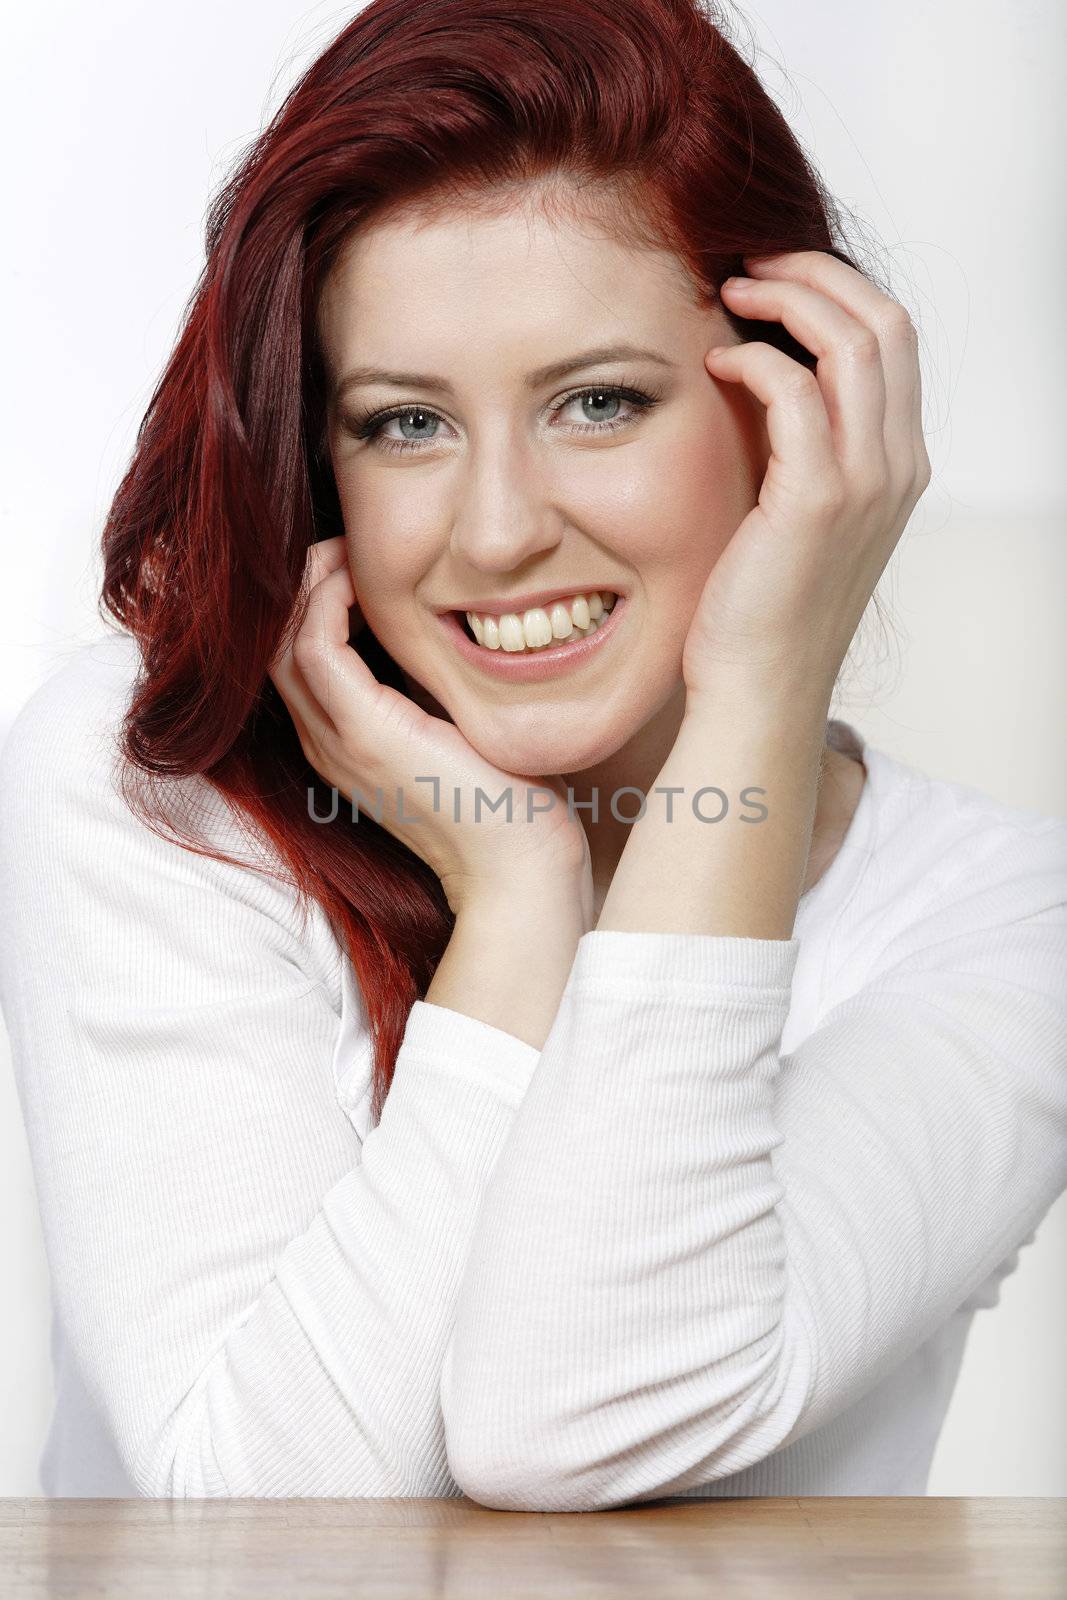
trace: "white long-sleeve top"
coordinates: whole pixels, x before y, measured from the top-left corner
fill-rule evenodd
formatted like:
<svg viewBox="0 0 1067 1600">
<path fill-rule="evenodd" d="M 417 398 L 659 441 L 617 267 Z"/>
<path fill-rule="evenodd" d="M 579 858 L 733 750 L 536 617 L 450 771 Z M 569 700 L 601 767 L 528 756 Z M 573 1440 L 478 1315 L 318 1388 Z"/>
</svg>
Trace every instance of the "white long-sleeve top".
<svg viewBox="0 0 1067 1600">
<path fill-rule="evenodd" d="M 0 992 L 33 1162 L 52 1286 L 56 1410 L 40 1466 L 45 1494 L 87 1496 L 471 1496 L 495 1508 L 587 1510 L 668 1495 L 921 1495 L 975 1309 L 990 1305 L 1067 1178 L 1067 823 L 919 773 L 835 724 L 862 752 L 868 776 L 847 837 L 826 873 L 801 900 L 791 940 L 593 930 L 582 937 L 555 1022 L 541 1052 L 499 1028 L 425 1001 L 413 1005 L 380 1125 L 370 1128 L 371 1033 L 352 967 L 318 909 L 302 924 L 295 891 L 259 870 L 198 857 L 156 836 L 128 810 L 116 787 L 115 742 L 138 662 L 134 641 L 118 634 L 79 649 L 23 706 L 0 752 Z M 251 842 L 202 778 L 178 784 L 217 842 L 255 863 Z"/>
</svg>

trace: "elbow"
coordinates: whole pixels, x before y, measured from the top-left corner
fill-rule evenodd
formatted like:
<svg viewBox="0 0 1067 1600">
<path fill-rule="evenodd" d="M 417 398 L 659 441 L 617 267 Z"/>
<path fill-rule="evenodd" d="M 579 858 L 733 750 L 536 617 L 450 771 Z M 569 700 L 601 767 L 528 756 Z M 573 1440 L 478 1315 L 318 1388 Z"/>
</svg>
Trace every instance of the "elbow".
<svg viewBox="0 0 1067 1600">
<path fill-rule="evenodd" d="M 211 1491 L 206 1487 L 198 1487 L 194 1484 L 180 1479 L 176 1460 L 174 1456 L 152 1450 L 143 1452 L 125 1467 L 136 1495 L 143 1498 L 172 1500 L 190 1498 L 211 1498 Z"/>
<path fill-rule="evenodd" d="M 446 1428 L 447 1459 L 453 1480 L 469 1499 L 486 1508 L 505 1511 L 554 1512 L 576 1513 L 615 1510 L 645 1501 L 672 1495 L 725 1476 L 728 1470 L 709 1457 L 702 1459 L 698 1476 L 693 1475 L 691 1458 L 684 1472 L 666 1455 L 664 1441 L 632 1445 L 596 1459 L 590 1458 L 588 1429 L 573 1430 L 569 1452 L 561 1447 L 547 1450 L 542 1428 L 532 1423 L 524 1436 L 492 1434 L 475 1427 Z"/>
<path fill-rule="evenodd" d="M 549 1444 L 560 1432 L 545 1426 L 544 1416 L 535 1414 L 535 1408 L 498 1386 L 487 1373 L 478 1385 L 454 1384 L 451 1345 L 444 1363 L 440 1396 L 448 1470 L 457 1487 L 471 1500 L 490 1509 L 514 1511 L 573 1511 L 598 1508 L 589 1502 L 587 1480 L 580 1460 L 569 1473 L 559 1469 L 556 1449 Z"/>
<path fill-rule="evenodd" d="M 453 1391 L 446 1380 L 441 1393 L 448 1470 L 455 1483 L 467 1498 L 486 1508 L 505 1511 L 575 1512 L 617 1509 L 640 1497 L 635 1485 L 649 1497 L 657 1491 L 648 1474 L 657 1465 L 644 1450 L 623 1447 L 604 1456 L 591 1453 L 594 1442 L 603 1445 L 613 1431 L 609 1417 L 592 1418 L 589 1409 L 570 1410 L 567 1417 L 548 1413 L 528 1390 L 525 1397 L 484 1383 L 475 1392 L 465 1388 Z"/>
<path fill-rule="evenodd" d="M 222 1474 L 214 1447 L 209 1416 L 202 1391 L 193 1390 L 163 1423 L 143 1430 L 136 1446 L 129 1446 L 121 1451 L 124 1467 L 138 1497 L 160 1499 L 191 1499 L 230 1498 L 233 1493 Z"/>
<path fill-rule="evenodd" d="M 491 1383 L 441 1390 L 449 1471 L 457 1485 L 468 1498 L 487 1508 L 513 1511 L 572 1512 L 617 1509 L 652 1499 L 678 1495 L 720 1482 L 760 1463 L 796 1435 L 810 1388 L 812 1370 L 806 1361 L 789 1364 L 766 1354 L 756 1371 L 746 1370 L 745 1381 L 717 1370 L 707 1373 L 703 1395 L 668 1395 L 661 1384 L 645 1386 L 609 1401 L 581 1403 L 571 1392 L 567 1405 L 539 1406 L 530 1391 L 496 1390 Z"/>
<path fill-rule="evenodd" d="M 507 1447 L 475 1428 L 446 1429 L 446 1445 L 449 1470 L 456 1484 L 469 1499 L 486 1508 L 506 1511 L 571 1512 L 604 1509 L 610 1504 L 619 1504 L 618 1500 L 599 1501 L 592 1481 L 580 1467 L 569 1474 L 546 1461 L 531 1437 L 528 1446 Z"/>
<path fill-rule="evenodd" d="M 571 1434 L 572 1449 L 547 1450 L 542 1429 L 534 1423 L 522 1437 L 513 1432 L 506 1437 L 473 1426 L 445 1429 L 449 1472 L 465 1496 L 486 1508 L 511 1511 L 580 1512 L 618 1509 L 652 1499 L 678 1495 L 717 1483 L 759 1463 L 777 1448 L 784 1425 L 776 1416 L 762 1418 L 762 1427 L 753 1430 L 738 1420 L 702 1419 L 690 1418 L 686 1426 L 655 1429 L 651 1437 L 633 1440 L 608 1456 L 590 1457 L 588 1428 Z"/>
</svg>

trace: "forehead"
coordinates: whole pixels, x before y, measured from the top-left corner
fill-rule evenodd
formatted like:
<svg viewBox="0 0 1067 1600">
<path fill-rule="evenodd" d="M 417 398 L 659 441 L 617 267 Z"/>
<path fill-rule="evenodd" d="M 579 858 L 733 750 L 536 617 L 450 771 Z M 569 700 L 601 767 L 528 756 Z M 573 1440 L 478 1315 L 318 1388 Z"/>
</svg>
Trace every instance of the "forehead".
<svg viewBox="0 0 1067 1600">
<path fill-rule="evenodd" d="M 679 338 L 701 315 L 693 282 L 677 254 L 626 230 L 617 213 L 588 202 L 577 215 L 570 207 L 546 205 L 541 192 L 529 192 L 489 205 L 438 206 L 429 212 L 412 207 L 398 208 L 354 232 L 329 275 L 320 300 L 320 330 L 329 356 L 340 362 L 371 344 L 391 363 L 427 364 L 427 339 L 442 361 L 491 347 L 498 354 L 511 347 L 524 361 L 533 342 L 540 350 L 557 341 L 641 334 L 649 339 Z"/>
</svg>

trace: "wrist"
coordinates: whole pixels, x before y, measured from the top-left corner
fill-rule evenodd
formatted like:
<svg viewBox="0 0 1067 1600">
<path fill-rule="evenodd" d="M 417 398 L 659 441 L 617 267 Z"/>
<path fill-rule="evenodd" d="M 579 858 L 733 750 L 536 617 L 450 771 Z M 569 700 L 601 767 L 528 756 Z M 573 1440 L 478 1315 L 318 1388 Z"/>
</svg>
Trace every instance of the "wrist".
<svg viewBox="0 0 1067 1600">
<path fill-rule="evenodd" d="M 570 895 L 559 882 L 532 882 L 526 877 L 501 880 L 492 896 L 473 895 L 461 903 L 451 937 L 426 994 L 426 999 L 490 1024 L 540 1050 L 551 1027 L 574 960 L 578 943 L 584 931 L 577 891 Z"/>
<path fill-rule="evenodd" d="M 683 726 L 714 726 L 750 735 L 795 729 L 802 735 L 815 729 L 825 730 L 834 687 L 799 669 L 792 673 L 761 674 L 753 671 L 720 675 L 712 686 L 687 692 Z"/>
<path fill-rule="evenodd" d="M 546 931 L 569 933 L 570 929 L 582 927 L 583 877 L 578 871 L 545 862 L 532 861 L 491 878 L 469 881 L 450 896 L 457 920 L 489 932 L 495 927 L 505 930 L 526 929 L 531 936 L 542 937 Z"/>
<path fill-rule="evenodd" d="M 699 763 L 704 768 L 709 762 L 723 774 L 739 763 L 747 769 L 754 762 L 760 767 L 773 755 L 775 766 L 783 758 L 805 766 L 805 758 L 821 760 L 827 737 L 828 703 L 811 695 L 714 694 L 688 701 L 667 765 Z"/>
<path fill-rule="evenodd" d="M 603 906 L 598 928 L 611 930 L 698 932 L 773 940 L 790 938 L 808 854 L 826 738 L 825 705 L 810 693 L 756 693 L 750 680 L 743 690 L 736 680 L 688 702 L 675 742 L 657 779 L 657 788 L 679 793 L 673 817 L 656 810 L 635 822 Z M 710 797 L 699 811 L 693 802 L 701 792 Z M 761 806 L 763 815 L 752 815 L 745 808 Z M 718 804 L 721 816 L 706 814 Z"/>
</svg>

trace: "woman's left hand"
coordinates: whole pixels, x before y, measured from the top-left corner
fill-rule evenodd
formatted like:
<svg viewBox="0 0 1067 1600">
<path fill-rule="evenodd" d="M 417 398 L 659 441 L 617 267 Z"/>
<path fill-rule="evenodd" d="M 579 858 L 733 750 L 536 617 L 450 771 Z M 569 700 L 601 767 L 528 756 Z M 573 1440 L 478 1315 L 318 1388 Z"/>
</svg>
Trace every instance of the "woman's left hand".
<svg viewBox="0 0 1067 1600">
<path fill-rule="evenodd" d="M 764 406 L 771 453 L 756 507 L 741 521 L 709 575 L 688 632 L 682 662 L 689 712 L 705 697 L 731 695 L 739 688 L 815 697 L 827 707 L 839 670 L 869 599 L 932 473 L 922 433 L 921 388 L 916 329 L 903 308 L 850 266 L 823 252 L 805 251 L 746 261 L 748 287 L 731 278 L 722 285 L 722 300 L 735 315 L 780 322 L 817 358 L 817 374 L 761 340 L 710 350 L 704 360 L 713 380 L 743 383 Z"/>
</svg>

